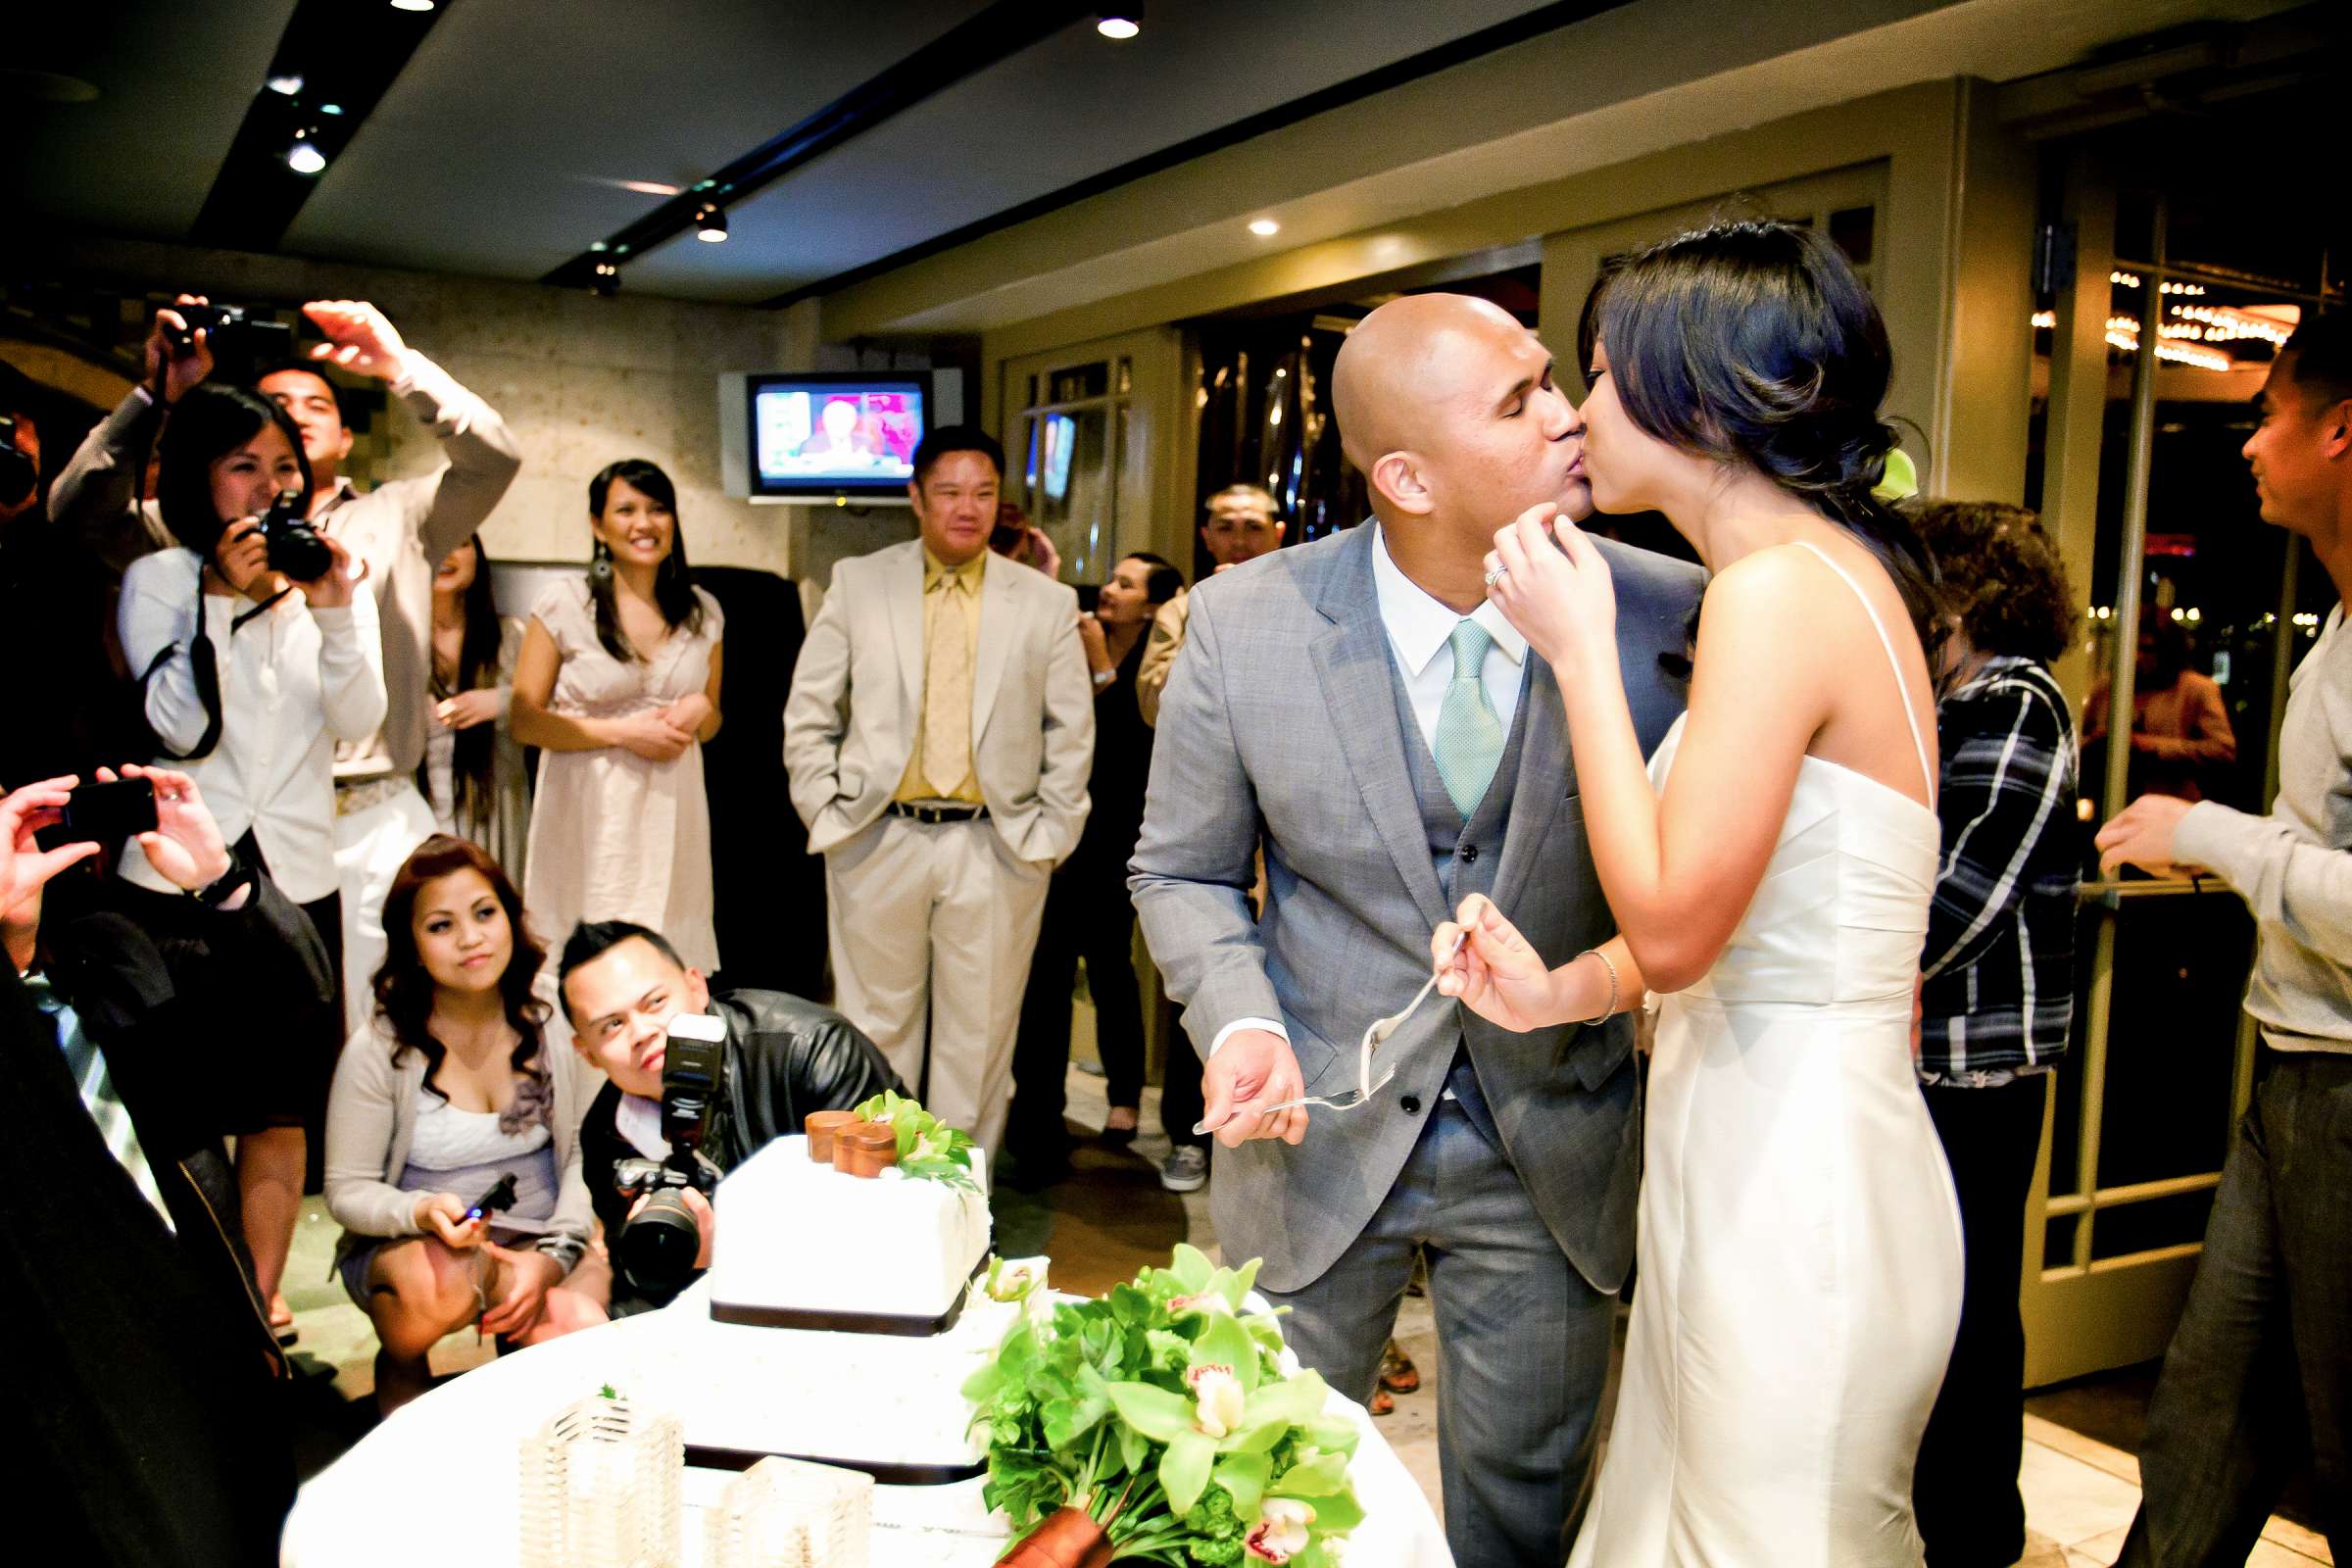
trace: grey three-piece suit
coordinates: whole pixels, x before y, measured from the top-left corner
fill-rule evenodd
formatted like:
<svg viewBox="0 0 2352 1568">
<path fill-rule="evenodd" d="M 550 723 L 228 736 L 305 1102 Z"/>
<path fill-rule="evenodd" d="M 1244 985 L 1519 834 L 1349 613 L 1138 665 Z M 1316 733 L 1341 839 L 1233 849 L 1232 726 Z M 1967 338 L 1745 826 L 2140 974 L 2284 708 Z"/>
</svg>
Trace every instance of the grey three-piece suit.
<svg viewBox="0 0 2352 1568">
<path fill-rule="evenodd" d="M 1554 966 L 1614 934 L 1590 857 L 1555 679 L 1532 650 L 1505 751 L 1486 797 L 1466 820 L 1445 793 L 1406 698 L 1376 599 L 1371 525 L 1262 558 L 1201 584 L 1192 596 L 1189 632 L 1162 701 L 1145 825 L 1132 866 L 1135 903 L 1152 954 L 1201 1054 L 1232 1021 L 1254 1016 L 1282 1020 L 1311 1095 L 1354 1086 L 1357 1039 L 1373 1019 L 1403 1005 L 1429 974 L 1429 934 L 1468 893 L 1487 892 Z M 1610 1351 L 1611 1300 L 1630 1268 L 1639 1161 L 1630 1018 L 1512 1035 L 1434 997 L 1381 1051 L 1375 1070 L 1397 1069 L 1373 1103 L 1345 1113 L 1316 1111 L 1299 1147 L 1262 1140 L 1216 1152 L 1211 1208 L 1226 1259 L 1263 1258 L 1259 1287 L 1292 1311 L 1287 1332 L 1298 1354 L 1351 1397 L 1368 1397 L 1416 1247 L 1428 1250 L 1440 1343 L 1441 1446 L 1448 1539 L 1463 1565 L 1559 1562 L 1591 1458 Z M 1600 540 L 1616 583 L 1620 660 L 1643 750 L 1660 741 L 1684 701 L 1660 657 L 1683 655 L 1701 579 L 1694 567 Z M 1270 897 L 1254 922 L 1246 900 L 1262 844 Z"/>
</svg>

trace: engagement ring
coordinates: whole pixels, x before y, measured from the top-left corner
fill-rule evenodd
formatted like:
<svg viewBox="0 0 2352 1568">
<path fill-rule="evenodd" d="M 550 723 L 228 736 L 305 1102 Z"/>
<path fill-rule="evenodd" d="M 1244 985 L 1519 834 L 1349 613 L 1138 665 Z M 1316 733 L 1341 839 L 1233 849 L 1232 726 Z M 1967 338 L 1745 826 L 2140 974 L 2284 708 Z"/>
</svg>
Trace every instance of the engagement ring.
<svg viewBox="0 0 2352 1568">
<path fill-rule="evenodd" d="M 1499 580 L 1507 575 L 1507 567 L 1498 565 L 1485 574 L 1485 586 L 1491 591 Z"/>
</svg>

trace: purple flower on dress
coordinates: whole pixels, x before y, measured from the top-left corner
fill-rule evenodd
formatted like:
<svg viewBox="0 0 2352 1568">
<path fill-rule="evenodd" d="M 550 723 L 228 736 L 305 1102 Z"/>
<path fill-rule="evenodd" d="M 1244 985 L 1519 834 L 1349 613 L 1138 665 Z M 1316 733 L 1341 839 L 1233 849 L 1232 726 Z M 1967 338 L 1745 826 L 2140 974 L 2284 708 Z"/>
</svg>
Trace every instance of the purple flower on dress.
<svg viewBox="0 0 2352 1568">
<path fill-rule="evenodd" d="M 518 1135 L 529 1125 L 535 1122 L 552 1127 L 554 1116 L 554 1097 L 550 1080 L 544 1072 L 533 1071 L 516 1076 L 514 1096 L 508 1107 L 501 1112 L 498 1125 L 501 1133 L 511 1137 Z"/>
</svg>

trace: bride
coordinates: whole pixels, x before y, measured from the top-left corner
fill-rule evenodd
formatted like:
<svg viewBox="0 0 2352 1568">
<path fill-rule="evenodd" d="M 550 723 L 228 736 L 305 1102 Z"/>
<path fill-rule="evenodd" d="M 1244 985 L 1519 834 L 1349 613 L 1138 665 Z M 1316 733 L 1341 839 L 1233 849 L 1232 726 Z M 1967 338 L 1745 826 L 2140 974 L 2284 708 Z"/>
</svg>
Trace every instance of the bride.
<svg viewBox="0 0 2352 1568">
<path fill-rule="evenodd" d="M 1646 1113 L 1636 1295 L 1623 1383 L 1597 1492 L 1570 1568 L 1839 1568 L 1922 1561 L 1911 1506 L 1912 1463 L 1956 1332 L 1962 1282 L 1960 1228 L 1949 1175 L 1914 1079 L 1908 1044 L 1914 986 L 1939 850 L 1934 710 L 1926 651 L 1933 568 L 1903 519 L 1872 496 L 1894 437 L 1879 416 L 1890 361 L 1880 314 L 1840 255 L 1817 234 L 1779 222 L 1734 222 L 1680 236 L 1639 255 L 1605 285 L 1591 370 L 1585 464 L 1601 512 L 1662 511 L 1713 573 L 1698 620 L 1688 709 L 1644 770 L 1618 671 L 1608 566 L 1584 534 L 1541 506 L 1496 535 L 1489 592 L 1558 675 L 1592 855 L 1621 935 L 1552 971 L 1489 902 L 1473 897 L 1433 939 L 1442 992 L 1512 1030 L 1597 1016 L 1652 991 L 1662 995 Z"/>
</svg>

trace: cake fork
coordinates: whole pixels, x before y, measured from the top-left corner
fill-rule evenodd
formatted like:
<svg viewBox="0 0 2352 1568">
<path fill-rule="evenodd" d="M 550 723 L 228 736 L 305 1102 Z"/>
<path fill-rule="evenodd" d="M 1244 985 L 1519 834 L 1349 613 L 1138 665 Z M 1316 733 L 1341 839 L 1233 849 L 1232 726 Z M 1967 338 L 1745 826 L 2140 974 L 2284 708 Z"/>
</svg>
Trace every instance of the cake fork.
<svg viewBox="0 0 2352 1568">
<path fill-rule="evenodd" d="M 1387 1042 L 1432 993 L 1442 971 L 1434 969 L 1430 977 L 1402 1010 L 1378 1019 L 1368 1026 L 1359 1043 L 1359 1086 L 1329 1097 L 1304 1096 L 1257 1108 L 1261 1115 L 1306 1106 L 1337 1110 L 1354 1109 L 1394 1079 L 1396 1070 L 1393 1064 L 1376 1083 L 1369 1080 L 1372 1052 Z M 1466 940 L 1467 932 L 1458 933 L 1448 957 L 1458 954 Z M 1195 1136 L 1207 1134 L 1215 1130 L 1204 1120 L 1194 1126 Z"/>
</svg>

